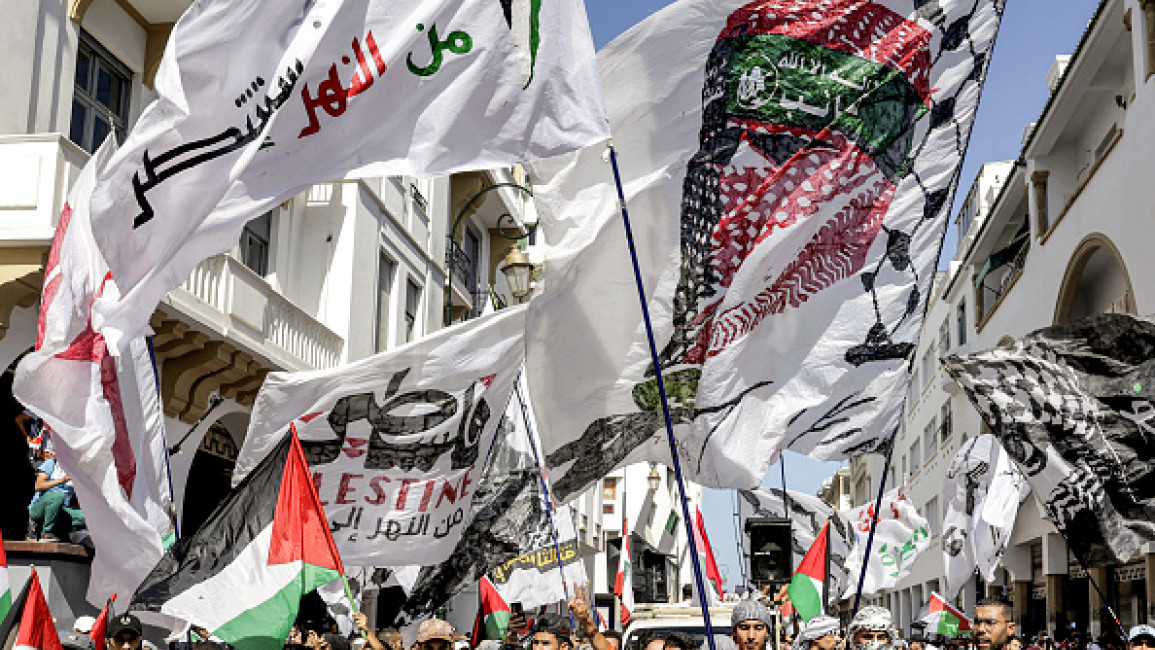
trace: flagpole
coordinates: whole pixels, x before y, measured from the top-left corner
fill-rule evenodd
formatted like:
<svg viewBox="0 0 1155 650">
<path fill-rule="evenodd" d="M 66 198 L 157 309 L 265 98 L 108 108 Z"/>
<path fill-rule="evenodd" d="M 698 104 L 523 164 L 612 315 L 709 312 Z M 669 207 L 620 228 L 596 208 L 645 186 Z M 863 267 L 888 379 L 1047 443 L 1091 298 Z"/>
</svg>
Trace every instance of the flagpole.
<svg viewBox="0 0 1155 650">
<path fill-rule="evenodd" d="M 894 447 L 896 443 L 897 429 L 892 436 L 884 462 L 881 480 L 872 518 L 871 525 L 866 546 L 863 555 L 863 559 L 851 617 L 857 614 L 870 558 L 870 554 L 881 509 L 881 505 L 886 485 L 886 478 L 889 471 Z"/>
<path fill-rule="evenodd" d="M 164 450 L 164 459 L 170 500 L 171 516 L 175 540 L 179 541 L 180 537 L 180 532 L 178 520 L 176 513 L 175 497 L 170 464 L 170 455 L 166 439 L 163 446 Z M 146 337 L 151 361 L 154 372 L 154 382 L 157 393 L 158 405 L 162 403 L 162 398 L 159 380 L 159 372 L 157 364 L 153 337 Z"/>
<path fill-rule="evenodd" d="M 682 507 L 684 523 L 688 539 L 695 581 L 697 587 L 709 649 L 716 650 L 714 636 L 702 573 L 693 532 L 693 521 L 690 515 L 676 440 L 669 411 L 669 407 L 662 374 L 662 369 L 656 345 L 645 292 L 630 222 L 615 149 L 611 140 L 607 144 L 617 192 L 627 243 L 631 258 L 644 323 L 663 412 L 665 426 Z"/>
<path fill-rule="evenodd" d="M 793 563 L 794 546 L 793 543 L 793 519 L 790 512 L 790 499 L 788 493 L 785 468 L 785 449 L 779 453 L 779 461 L 783 500 L 784 515 L 787 519 L 790 529 L 789 544 L 790 562 Z M 790 617 L 794 632 L 794 636 L 797 636 L 799 629 L 799 621 L 800 615 L 795 607 Z M 824 579 L 824 589 L 828 580 Z"/>
<path fill-rule="evenodd" d="M 557 530 L 553 514 L 553 499 L 545 475 L 545 469 L 542 464 L 538 450 L 536 436 L 528 415 L 527 406 L 522 398 L 520 384 L 520 373 L 514 382 L 514 389 L 523 419 L 527 434 L 536 464 L 539 477 L 545 499 L 547 517 L 552 536 L 560 576 L 567 606 L 570 600 L 570 594 L 567 581 L 564 572 L 564 567 Z M 571 611 L 569 617 L 571 630 L 577 628 Z"/>
</svg>

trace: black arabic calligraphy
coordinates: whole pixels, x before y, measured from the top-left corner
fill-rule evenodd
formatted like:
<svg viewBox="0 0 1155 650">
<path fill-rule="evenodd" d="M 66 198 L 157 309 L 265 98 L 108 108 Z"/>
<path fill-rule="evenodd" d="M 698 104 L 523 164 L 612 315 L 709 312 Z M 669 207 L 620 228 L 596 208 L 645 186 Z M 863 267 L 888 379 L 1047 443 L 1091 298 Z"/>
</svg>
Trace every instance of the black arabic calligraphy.
<svg viewBox="0 0 1155 650">
<path fill-rule="evenodd" d="M 303 69 L 302 61 L 298 60 L 278 80 L 279 91 L 275 96 L 266 95 L 262 104 L 255 105 L 256 125 L 251 115 L 246 117 L 245 129 L 230 127 L 217 135 L 183 144 L 152 158 L 146 149 L 142 156 L 144 180 L 138 170 L 133 177 L 133 190 L 141 212 L 134 218 L 133 229 L 139 228 L 148 222 L 156 215 L 145 194 L 169 178 L 231 152 L 239 150 L 259 137 L 273 115 L 288 100 Z M 260 87 L 265 83 L 259 76 L 253 83 Z M 185 158 L 181 157 L 206 149 L 208 150 Z"/>
</svg>

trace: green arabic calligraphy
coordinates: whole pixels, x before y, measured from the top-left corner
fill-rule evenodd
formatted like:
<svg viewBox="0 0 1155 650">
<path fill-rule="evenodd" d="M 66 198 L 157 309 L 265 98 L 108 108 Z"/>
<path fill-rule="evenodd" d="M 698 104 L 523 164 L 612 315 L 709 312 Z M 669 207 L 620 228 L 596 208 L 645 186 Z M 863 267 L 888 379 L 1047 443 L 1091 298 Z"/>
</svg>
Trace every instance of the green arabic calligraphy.
<svg viewBox="0 0 1155 650">
<path fill-rule="evenodd" d="M 458 30 L 449 33 L 445 40 L 439 40 L 436 25 L 431 25 L 427 34 L 430 47 L 432 59 L 429 64 L 422 67 L 415 65 L 412 58 L 412 51 L 407 56 L 406 61 L 408 69 L 412 74 L 423 77 L 427 77 L 436 73 L 443 64 L 444 54 L 446 50 L 454 54 L 463 55 L 471 51 L 473 43 L 472 38 L 468 33 Z M 425 26 L 419 23 L 417 27 L 417 31 L 425 31 Z"/>
</svg>

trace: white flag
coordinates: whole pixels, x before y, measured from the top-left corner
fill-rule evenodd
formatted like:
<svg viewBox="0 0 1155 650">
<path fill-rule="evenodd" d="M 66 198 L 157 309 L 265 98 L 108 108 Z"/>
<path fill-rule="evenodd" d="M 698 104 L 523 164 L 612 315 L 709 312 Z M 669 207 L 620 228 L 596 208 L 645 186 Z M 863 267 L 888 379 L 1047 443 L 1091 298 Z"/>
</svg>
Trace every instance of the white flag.
<svg viewBox="0 0 1155 650">
<path fill-rule="evenodd" d="M 142 330 L 159 298 L 181 282 L 199 261 L 234 246 L 245 222 L 317 182 L 353 175 L 434 175 L 502 166 L 570 151 L 609 136 L 582 0 L 516 0 L 508 15 L 499 0 L 429 0 L 408 3 L 383 0 L 317 0 L 310 2 L 251 0 L 200 0 L 192 5 L 175 25 L 155 81 L 159 98 L 145 110 L 98 185 L 93 200 L 93 220 L 101 247 L 122 289 L 122 299 L 97 311 L 108 331 L 130 336 Z"/>
<path fill-rule="evenodd" d="M 126 342 L 118 360 L 99 327 L 94 331 L 90 316 L 95 300 L 114 295 L 117 289 L 95 244 L 89 214 L 90 198 L 96 178 L 116 152 L 116 140 L 110 136 L 91 158 L 74 185 L 60 218 L 46 268 L 35 351 L 24 357 L 16 370 L 12 393 L 51 427 L 53 446 L 60 464 L 75 488 L 96 551 L 87 592 L 88 602 L 101 606 L 111 594 L 130 595 L 163 555 L 163 539 L 172 533 L 171 508 L 165 462 L 164 422 L 153 365 L 147 344 L 140 337 Z"/>
<path fill-rule="evenodd" d="M 843 598 L 852 598 L 856 593 L 872 519 L 876 521 L 874 538 L 871 546 L 862 595 L 873 594 L 881 590 L 894 588 L 900 580 L 909 574 L 918 555 L 930 547 L 930 537 L 927 520 L 920 515 L 905 493 L 905 488 L 896 488 L 885 493 L 877 516 L 875 516 L 875 502 L 840 513 L 853 523 L 857 538 L 846 564 L 849 577 L 849 584 Z"/>
<path fill-rule="evenodd" d="M 899 425 L 910 355 L 915 348 L 953 195 L 1003 0 L 942 0 L 914 9 L 910 0 L 681 0 L 642 22 L 599 53 L 598 59 L 669 402 L 684 467 L 695 481 L 714 487 L 750 487 L 760 483 L 777 451 L 785 447 L 822 459 L 844 458 L 880 448 Z M 542 413 L 543 442 L 560 499 L 570 498 L 615 467 L 645 460 L 668 461 L 659 397 L 611 173 L 598 149 L 571 158 L 535 163 L 536 196 L 547 244 L 542 295 L 533 301 L 527 334 L 529 386 Z"/>
<path fill-rule="evenodd" d="M 297 429 L 340 554 L 351 565 L 375 566 L 432 565 L 444 562 L 453 551 L 466 525 L 491 445 L 524 358 L 525 309 L 518 306 L 442 330 L 409 345 L 330 370 L 269 374 L 255 401 L 250 426 L 235 467 L 234 484 L 240 481 L 294 425 Z"/>
<path fill-rule="evenodd" d="M 1030 491 L 1025 479 L 993 435 L 985 434 L 967 441 L 956 454 L 946 475 L 944 495 L 947 499 L 943 525 L 942 546 L 945 571 L 945 596 L 954 598 L 978 568 L 988 582 L 993 582 L 1009 541 L 1019 505 Z"/>
<path fill-rule="evenodd" d="M 548 526 L 531 537 L 539 541 L 534 548 L 527 549 L 525 553 L 509 560 L 489 573 L 488 578 L 506 603 L 520 602 L 526 610 L 567 600 L 567 588 L 569 597 L 573 596 L 575 587 L 589 583 L 581 557 L 574 522 L 573 507 L 566 505 L 557 508 L 552 514 L 557 536 L 556 543 Z M 559 548 L 561 557 L 561 570 L 558 561 Z"/>
</svg>

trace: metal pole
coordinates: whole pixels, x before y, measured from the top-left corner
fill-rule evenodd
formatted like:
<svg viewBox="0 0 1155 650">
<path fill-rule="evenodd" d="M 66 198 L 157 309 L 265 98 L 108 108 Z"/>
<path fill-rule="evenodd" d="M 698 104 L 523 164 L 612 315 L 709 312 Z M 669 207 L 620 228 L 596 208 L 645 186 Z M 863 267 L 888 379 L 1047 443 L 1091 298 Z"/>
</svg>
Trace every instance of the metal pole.
<svg viewBox="0 0 1155 650">
<path fill-rule="evenodd" d="M 170 500 L 171 518 L 175 540 L 179 542 L 180 534 L 178 519 L 176 515 L 176 508 L 174 491 L 170 463 L 170 454 L 167 444 L 164 444 L 164 459 Z M 154 382 L 159 406 L 162 399 L 159 381 L 159 372 L 155 352 L 154 342 L 152 337 L 146 337 L 147 340 L 151 363 L 154 371 Z M 188 434 L 185 437 L 187 440 Z"/>
<path fill-rule="evenodd" d="M 881 505 L 886 485 L 886 477 L 889 471 L 893 450 L 896 443 L 897 430 L 892 438 L 885 458 L 881 480 L 872 518 L 871 526 L 863 556 L 863 561 L 855 597 L 851 618 L 858 612 L 867 569 L 869 565 L 870 555 L 875 534 L 876 527 L 881 509 Z"/>
<path fill-rule="evenodd" d="M 716 650 L 705 587 L 693 532 L 693 523 L 686 498 L 685 486 L 662 375 L 662 369 L 655 341 L 635 245 L 631 227 L 615 149 L 610 141 L 608 147 L 628 247 L 630 254 L 644 322 L 647 334 L 652 363 L 659 392 L 673 467 L 679 490 L 684 522 L 689 545 L 696 586 L 697 586 L 707 639 L 710 650 Z"/>
<path fill-rule="evenodd" d="M 552 536 L 558 566 L 567 605 L 570 599 L 570 594 L 567 581 L 564 572 L 564 568 L 558 535 L 553 515 L 553 499 L 544 473 L 545 469 L 542 464 L 538 450 L 536 436 L 532 427 L 525 402 L 521 397 L 520 376 L 514 381 L 514 391 L 521 411 L 527 434 L 533 453 L 546 504 L 546 512 Z M 569 617 L 572 631 L 577 629 L 571 611 Z"/>
</svg>

